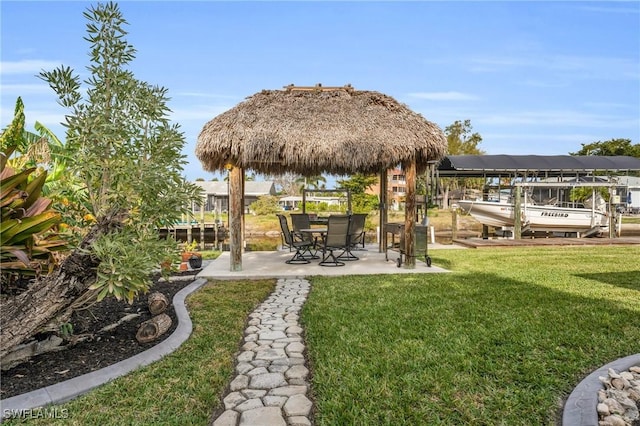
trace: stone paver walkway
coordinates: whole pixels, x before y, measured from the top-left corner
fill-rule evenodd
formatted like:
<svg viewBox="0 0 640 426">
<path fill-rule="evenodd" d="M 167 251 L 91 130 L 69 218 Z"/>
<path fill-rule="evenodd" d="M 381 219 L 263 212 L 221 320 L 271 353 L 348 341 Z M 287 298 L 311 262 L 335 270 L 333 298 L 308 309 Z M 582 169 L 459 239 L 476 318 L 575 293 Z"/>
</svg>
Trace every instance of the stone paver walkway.
<svg viewBox="0 0 640 426">
<path fill-rule="evenodd" d="M 304 352 L 305 346 L 302 337 L 302 329 L 299 324 L 299 313 L 311 287 L 307 280 L 300 278 L 278 279 L 275 291 L 250 315 L 241 350 L 237 356 L 236 375 L 230 384 L 230 391 L 223 399 L 225 411 L 212 421 L 212 426 L 272 426 L 311 425 L 310 415 L 312 408 L 312 403 L 307 396 L 309 385 L 307 379 L 309 372 L 305 364 Z"/>
</svg>

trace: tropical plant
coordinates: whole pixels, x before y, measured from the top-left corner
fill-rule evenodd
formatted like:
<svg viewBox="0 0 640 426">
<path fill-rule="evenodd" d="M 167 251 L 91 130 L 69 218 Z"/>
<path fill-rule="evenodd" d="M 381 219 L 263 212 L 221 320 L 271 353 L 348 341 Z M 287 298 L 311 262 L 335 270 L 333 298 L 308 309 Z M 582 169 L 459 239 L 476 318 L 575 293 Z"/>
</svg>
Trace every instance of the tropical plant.
<svg viewBox="0 0 640 426">
<path fill-rule="evenodd" d="M 43 186 L 47 178 L 47 173 L 23 159 L 24 155 L 12 156 L 18 147 L 25 148 L 24 115 L 24 106 L 20 98 L 16 103 L 14 119 L 10 125 L 0 136 L 0 185 L 1 189 L 0 198 L 1 214 L 0 237 L 0 267 L 3 283 L 7 284 L 23 276 L 35 276 L 43 272 L 50 273 L 56 263 L 54 252 L 66 249 L 66 242 L 52 229 L 60 223 L 60 215 L 51 209 L 51 200 L 41 196 Z M 14 164 L 28 168 L 17 170 L 10 166 L 12 157 Z"/>
<path fill-rule="evenodd" d="M 294 180 L 299 186 L 301 192 L 305 189 L 326 189 L 326 178 L 322 175 L 314 175 L 312 176 L 300 176 Z"/>
<path fill-rule="evenodd" d="M 69 241 L 73 240 L 77 243 L 95 221 L 88 204 L 87 191 L 83 188 L 82 184 L 66 165 L 71 163 L 64 144 L 54 133 L 41 123 L 36 121 L 34 127 L 37 133 L 32 132 L 23 128 L 22 135 L 14 140 L 14 151 L 7 161 L 8 166 L 16 170 L 23 170 L 29 167 L 37 167 L 37 174 L 46 171 L 46 179 L 42 188 L 42 194 L 52 201 L 52 208 L 63 216 L 58 231 Z M 20 96 L 17 101 L 17 105 L 24 109 Z"/>
</svg>

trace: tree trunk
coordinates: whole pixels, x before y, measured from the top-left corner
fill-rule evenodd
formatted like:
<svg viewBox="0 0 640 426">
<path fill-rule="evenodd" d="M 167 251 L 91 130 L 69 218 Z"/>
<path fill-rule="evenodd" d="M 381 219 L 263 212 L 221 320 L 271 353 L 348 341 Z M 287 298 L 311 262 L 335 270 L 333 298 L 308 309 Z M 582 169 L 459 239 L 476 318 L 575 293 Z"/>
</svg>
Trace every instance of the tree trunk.
<svg viewBox="0 0 640 426">
<path fill-rule="evenodd" d="M 0 314 L 0 358 L 20 344 L 36 334 L 53 318 L 68 307 L 94 283 L 96 278 L 96 269 L 100 262 L 91 255 L 90 248 L 99 236 L 118 229 L 127 214 L 121 212 L 108 215 L 93 227 L 81 243 L 78 249 L 74 250 L 62 263 L 59 269 L 50 275 L 42 277 L 32 284 L 23 292 L 15 296 L 2 301 L 2 308 Z"/>
</svg>

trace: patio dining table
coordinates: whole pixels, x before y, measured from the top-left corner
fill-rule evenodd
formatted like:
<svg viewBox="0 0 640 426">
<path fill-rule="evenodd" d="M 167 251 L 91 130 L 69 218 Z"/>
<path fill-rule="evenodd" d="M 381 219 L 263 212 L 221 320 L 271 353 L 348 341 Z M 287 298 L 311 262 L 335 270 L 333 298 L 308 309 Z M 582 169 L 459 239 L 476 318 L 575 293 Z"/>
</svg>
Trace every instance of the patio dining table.
<svg viewBox="0 0 640 426">
<path fill-rule="evenodd" d="M 313 225 L 327 225 L 328 221 L 328 217 L 310 217 L 309 222 Z"/>
<path fill-rule="evenodd" d="M 327 227 L 316 227 L 314 228 L 308 228 L 300 229 L 299 232 L 307 234 L 318 235 L 322 237 L 327 234 Z"/>
<path fill-rule="evenodd" d="M 314 242 L 314 248 L 319 249 L 319 245 L 324 238 L 327 232 L 327 227 L 317 227 L 313 228 L 304 228 L 299 230 L 299 232 L 310 235 Z M 317 240 L 319 236 L 320 241 Z"/>
</svg>

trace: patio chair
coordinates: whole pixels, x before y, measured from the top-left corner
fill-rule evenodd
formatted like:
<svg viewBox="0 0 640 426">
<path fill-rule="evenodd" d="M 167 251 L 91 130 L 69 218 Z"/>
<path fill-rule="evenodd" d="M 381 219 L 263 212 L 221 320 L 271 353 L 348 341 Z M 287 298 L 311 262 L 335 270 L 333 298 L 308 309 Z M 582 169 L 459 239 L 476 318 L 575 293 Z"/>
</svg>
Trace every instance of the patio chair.
<svg viewBox="0 0 640 426">
<path fill-rule="evenodd" d="M 351 249 L 354 249 L 359 246 L 364 250 L 365 244 L 365 237 L 366 233 L 365 228 L 365 223 L 367 214 L 353 214 L 351 220 L 350 237 Z"/>
<path fill-rule="evenodd" d="M 366 214 L 352 214 L 351 216 L 347 246 L 345 250 L 338 258 L 338 260 L 345 261 L 352 261 L 360 259 L 351 252 L 361 243 L 363 251 L 364 249 L 364 240 L 365 232 L 364 228 L 365 224 Z"/>
<path fill-rule="evenodd" d="M 292 233 L 295 241 L 308 241 L 312 243 L 315 251 L 310 257 L 305 255 L 305 257 L 312 259 L 316 259 L 320 258 L 316 255 L 317 251 L 317 237 L 313 233 L 307 232 L 302 232 L 302 230 L 309 229 L 311 228 L 310 219 L 310 215 L 301 213 L 299 214 L 291 214 L 292 228 L 293 228 Z"/>
<path fill-rule="evenodd" d="M 307 229 L 311 227 L 310 222 L 310 218 L 308 214 L 298 213 L 293 213 L 289 216 L 291 217 L 292 227 L 293 228 L 292 232 L 296 240 L 302 241 L 309 238 L 309 235 L 306 235 L 299 230 L 303 229 Z"/>
<path fill-rule="evenodd" d="M 295 248 L 295 252 L 291 259 L 284 262 L 288 264 L 305 264 L 310 263 L 309 258 L 314 257 L 310 250 L 314 243 L 307 241 L 295 241 L 288 225 L 286 216 L 278 214 L 277 216 L 280 223 L 282 235 L 288 247 L 289 245 L 291 252 Z M 305 257 L 305 253 L 309 253 L 310 257 Z"/>
<path fill-rule="evenodd" d="M 321 266 L 329 266 L 333 267 L 346 265 L 345 263 L 338 258 L 348 250 L 348 240 L 350 221 L 350 216 L 346 215 L 331 215 L 328 220 L 327 227 L 327 232 L 323 240 L 322 255 L 322 259 L 319 264 Z M 343 251 L 340 255 L 336 256 L 333 251 Z"/>
</svg>

